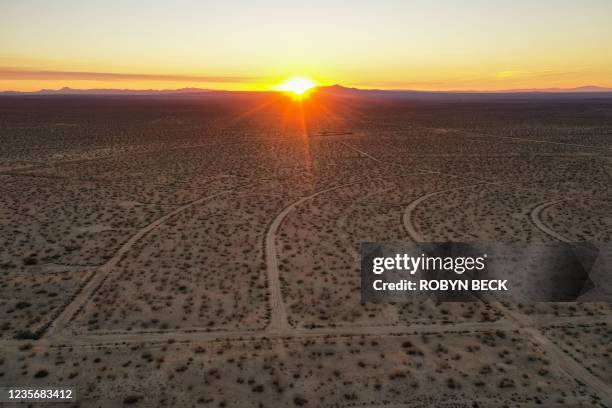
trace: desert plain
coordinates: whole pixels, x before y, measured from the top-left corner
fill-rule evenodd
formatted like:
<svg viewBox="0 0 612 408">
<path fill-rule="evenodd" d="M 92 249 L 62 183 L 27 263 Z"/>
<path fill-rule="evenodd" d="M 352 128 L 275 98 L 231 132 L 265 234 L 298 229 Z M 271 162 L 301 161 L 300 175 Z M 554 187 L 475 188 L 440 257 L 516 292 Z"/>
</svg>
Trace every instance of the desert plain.
<svg viewBox="0 0 612 408">
<path fill-rule="evenodd" d="M 609 242 L 612 236 L 612 96 L 608 94 L 449 94 L 361 95 L 333 86 L 299 102 L 279 93 L 223 93 L 153 96 L 2 96 L 0 104 L 0 386 L 75 386 L 79 398 L 68 406 L 209 407 L 608 407 L 612 406 L 612 308 L 606 303 L 515 304 L 506 302 L 361 304 L 359 243 L 380 241 Z"/>
</svg>

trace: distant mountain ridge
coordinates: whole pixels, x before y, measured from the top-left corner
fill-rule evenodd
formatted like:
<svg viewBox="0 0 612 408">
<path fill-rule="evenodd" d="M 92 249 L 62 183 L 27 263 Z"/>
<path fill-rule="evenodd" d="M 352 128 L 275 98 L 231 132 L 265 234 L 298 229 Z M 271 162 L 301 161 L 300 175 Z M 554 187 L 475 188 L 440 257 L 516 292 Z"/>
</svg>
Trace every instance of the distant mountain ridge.
<svg viewBox="0 0 612 408">
<path fill-rule="evenodd" d="M 540 89 L 536 88 L 526 89 L 515 89 L 503 91 L 498 91 L 501 92 L 552 92 L 550 93 L 559 92 L 578 92 L 576 93 L 585 92 L 612 92 L 612 88 L 600 87 L 601 86 L 587 85 L 589 86 L 584 86 L 572 88 L 548 88 Z"/>
<path fill-rule="evenodd" d="M 125 89 L 116 89 L 112 88 L 104 89 L 76 89 L 68 87 L 64 87 L 56 90 L 48 89 L 42 89 L 38 91 L 23 92 L 17 91 L 8 91 L 0 92 L 0 95 L 155 95 L 178 94 L 193 94 L 213 92 L 213 90 L 198 88 L 183 88 L 171 90 L 163 90 L 149 89 L 145 90 Z"/>
<path fill-rule="evenodd" d="M 441 93 L 481 93 L 485 94 L 508 93 L 579 93 L 602 92 L 608 93 L 612 92 L 612 88 L 603 87 L 591 85 L 572 88 L 536 88 L 514 89 L 486 91 L 487 90 L 446 90 L 442 91 L 420 90 L 385 89 L 371 89 L 347 87 L 337 84 L 329 86 L 323 86 L 319 87 L 320 90 L 332 93 L 354 93 L 363 92 L 386 93 L 403 93 L 426 94 L 430 93 L 434 94 Z"/>
</svg>

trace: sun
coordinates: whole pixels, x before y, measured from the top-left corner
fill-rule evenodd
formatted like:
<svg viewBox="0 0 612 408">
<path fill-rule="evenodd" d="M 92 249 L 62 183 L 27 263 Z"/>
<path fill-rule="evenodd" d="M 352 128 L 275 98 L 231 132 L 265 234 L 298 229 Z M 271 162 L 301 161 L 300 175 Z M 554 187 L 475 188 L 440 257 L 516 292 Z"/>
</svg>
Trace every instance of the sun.
<svg viewBox="0 0 612 408">
<path fill-rule="evenodd" d="M 306 77 L 292 77 L 279 84 L 274 87 L 275 90 L 284 92 L 288 93 L 297 99 L 302 99 L 307 96 L 312 89 L 318 86 L 316 82 Z"/>
</svg>

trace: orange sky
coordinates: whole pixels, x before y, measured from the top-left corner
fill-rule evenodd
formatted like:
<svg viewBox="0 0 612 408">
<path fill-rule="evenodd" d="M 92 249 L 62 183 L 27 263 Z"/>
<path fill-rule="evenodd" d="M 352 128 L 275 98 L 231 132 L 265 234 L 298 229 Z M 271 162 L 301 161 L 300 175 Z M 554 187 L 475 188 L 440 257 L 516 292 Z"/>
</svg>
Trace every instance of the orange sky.
<svg viewBox="0 0 612 408">
<path fill-rule="evenodd" d="M 67 86 L 77 88 L 173 89 L 185 87 L 251 90 L 269 89 L 286 77 L 297 75 L 309 76 L 323 84 L 339 83 L 355 87 L 431 90 L 482 90 L 561 87 L 566 88 L 587 85 L 612 86 L 612 2 L 607 0 L 556 0 L 494 2 L 482 0 L 380 1 L 359 1 L 316 0 L 298 2 L 271 0 L 257 2 L 233 0 L 220 2 L 182 1 L 92 1 L 58 0 L 50 2 L 8 0 L 3 2 L 0 20 L 0 90 L 34 90 Z"/>
</svg>

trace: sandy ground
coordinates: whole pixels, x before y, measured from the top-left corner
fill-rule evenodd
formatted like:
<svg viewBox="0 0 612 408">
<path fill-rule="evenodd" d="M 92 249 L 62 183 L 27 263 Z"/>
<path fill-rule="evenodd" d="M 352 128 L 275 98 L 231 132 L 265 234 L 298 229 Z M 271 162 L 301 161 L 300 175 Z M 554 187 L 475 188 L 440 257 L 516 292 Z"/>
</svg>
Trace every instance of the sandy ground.
<svg viewBox="0 0 612 408">
<path fill-rule="evenodd" d="M 529 103 L 497 102 L 495 111 L 483 104 L 397 102 L 385 109 L 365 103 L 320 99 L 300 110 L 280 98 L 264 106 L 261 97 L 239 101 L 195 99 L 56 101 L 0 100 L 4 120 L 0 124 L 0 272 L 0 385 L 76 385 L 81 406 L 474 406 L 612 406 L 609 339 L 612 317 L 606 304 L 537 304 L 463 303 L 360 304 L 358 246 L 364 241 L 607 241 L 612 233 L 610 161 L 612 154 L 610 100 L 581 101 L 582 115 L 575 116 L 576 105 L 536 102 L 545 115 L 534 119 Z"/>
</svg>

